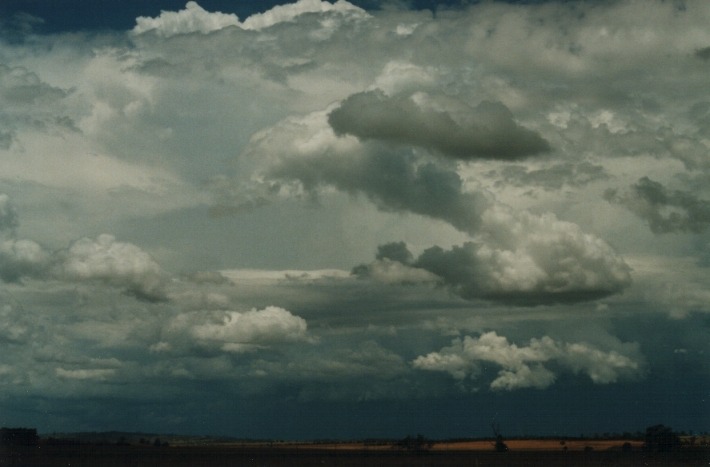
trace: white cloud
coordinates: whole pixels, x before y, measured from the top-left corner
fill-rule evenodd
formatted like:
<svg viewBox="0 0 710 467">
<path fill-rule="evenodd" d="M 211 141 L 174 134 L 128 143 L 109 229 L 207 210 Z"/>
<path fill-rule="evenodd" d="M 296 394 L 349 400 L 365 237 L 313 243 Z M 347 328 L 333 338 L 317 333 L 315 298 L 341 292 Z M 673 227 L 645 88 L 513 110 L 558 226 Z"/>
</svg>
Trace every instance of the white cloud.
<svg viewBox="0 0 710 467">
<path fill-rule="evenodd" d="M 168 326 L 167 332 L 179 340 L 187 338 L 188 342 L 182 341 L 181 345 L 189 345 L 190 341 L 209 347 L 215 347 L 227 352 L 243 352 L 250 351 L 280 343 L 299 342 L 308 341 L 307 324 L 305 320 L 280 307 L 270 306 L 260 310 L 254 309 L 245 312 L 229 311 L 207 312 L 194 312 L 184 313 L 176 317 Z M 166 350 L 165 346 L 157 345 L 156 350 Z"/>
<path fill-rule="evenodd" d="M 205 34 L 231 26 L 235 26 L 248 30 L 261 30 L 277 24 L 292 21 L 298 16 L 308 13 L 324 13 L 328 12 L 365 14 L 364 10 L 357 7 L 344 0 L 338 0 L 334 3 L 318 0 L 300 0 L 294 3 L 275 6 L 268 11 L 250 16 L 244 22 L 240 22 L 236 15 L 219 12 L 209 12 L 200 7 L 196 1 L 188 1 L 184 9 L 176 12 L 168 11 L 162 11 L 160 15 L 154 18 L 141 16 L 136 19 L 136 25 L 132 32 L 138 34 L 153 32 L 162 37 L 169 37 L 181 34 L 198 33 Z"/>
<path fill-rule="evenodd" d="M 56 271 L 59 276 L 68 280 L 85 281 L 99 281 L 125 288 L 131 293 L 145 299 L 156 300 L 164 299 L 163 285 L 164 274 L 159 265 L 145 252 L 136 246 L 129 243 L 119 242 L 112 235 L 102 234 L 96 240 L 85 238 L 76 241 L 66 250 L 59 253 L 61 263 Z"/>
<path fill-rule="evenodd" d="M 492 390 L 510 390 L 531 387 L 543 389 L 554 383 L 556 375 L 548 366 L 557 367 L 575 373 L 585 373 L 595 384 L 607 384 L 616 382 L 620 379 L 642 376 L 644 362 L 635 353 L 635 346 L 631 345 L 627 350 L 632 356 L 624 355 L 615 350 L 606 352 L 586 343 L 569 343 L 557 342 L 547 336 L 540 339 L 531 339 L 528 346 L 518 346 L 492 331 L 482 334 L 478 338 L 466 336 L 462 339 L 455 339 L 450 346 L 439 351 L 417 357 L 411 364 L 417 369 L 448 372 L 456 379 L 463 380 L 469 377 L 474 380 L 479 377 L 486 362 L 495 364 L 501 368 L 496 377 L 488 384 Z"/>
<path fill-rule="evenodd" d="M 300 15 L 308 13 L 317 13 L 334 12 L 344 14 L 355 14 L 359 16 L 366 15 L 365 11 L 344 0 L 338 0 L 333 3 L 327 1 L 317 0 L 299 0 L 293 3 L 278 5 L 263 13 L 252 15 L 243 22 L 242 27 L 246 29 L 260 30 L 274 25 L 280 23 L 291 21 Z"/>
<path fill-rule="evenodd" d="M 385 258 L 356 269 L 359 275 L 384 283 L 421 282 L 437 282 L 436 278 L 466 299 L 485 298 L 523 305 L 534 305 L 544 303 L 585 301 L 617 293 L 631 285 L 631 268 L 607 243 L 592 235 L 586 234 L 575 224 L 558 220 L 551 214 L 537 216 L 524 212 L 516 212 L 504 206 L 496 205 L 485 211 L 478 235 L 473 240 L 448 250 L 435 246 L 427 249 L 416 259 L 389 260 Z"/>
<path fill-rule="evenodd" d="M 194 1 L 187 1 L 185 9 L 177 12 L 163 11 L 157 18 L 143 17 L 138 17 L 133 32 L 137 34 L 153 31 L 157 34 L 163 37 L 169 37 L 178 34 L 186 34 L 195 32 L 199 32 L 204 34 L 221 29 L 228 26 L 236 26 L 240 24 L 238 17 L 232 14 L 226 14 L 219 12 L 210 13 L 205 10 Z"/>
</svg>

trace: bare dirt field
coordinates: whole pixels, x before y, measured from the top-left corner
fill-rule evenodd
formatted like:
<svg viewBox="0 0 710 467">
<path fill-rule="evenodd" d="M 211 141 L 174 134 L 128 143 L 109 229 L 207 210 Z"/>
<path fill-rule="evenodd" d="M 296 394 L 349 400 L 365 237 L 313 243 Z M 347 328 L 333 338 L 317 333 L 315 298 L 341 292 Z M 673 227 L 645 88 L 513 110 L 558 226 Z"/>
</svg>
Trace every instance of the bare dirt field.
<svg viewBox="0 0 710 467">
<path fill-rule="evenodd" d="M 424 452 L 403 451 L 384 446 L 356 447 L 357 443 L 332 445 L 250 445 L 178 446 L 163 447 L 141 446 L 93 445 L 23 447 L 0 451 L 0 466 L 53 467 L 61 466 L 72 467 L 154 467 L 169 466 L 173 467 L 252 466 L 276 467 L 327 466 L 410 466 L 414 467 L 441 466 L 527 466 L 535 467 L 576 466 L 640 466 L 663 467 L 684 466 L 688 467 L 707 466 L 710 462 L 710 449 L 685 449 L 672 453 L 648 453 L 637 449 L 625 453 L 618 449 L 605 449 L 601 443 L 591 451 L 569 447 L 565 452 L 558 441 L 530 441 L 528 445 L 522 441 L 509 443 L 510 452 L 495 453 L 486 442 L 474 442 L 466 447 L 459 443 L 455 446 L 441 445 Z"/>
</svg>

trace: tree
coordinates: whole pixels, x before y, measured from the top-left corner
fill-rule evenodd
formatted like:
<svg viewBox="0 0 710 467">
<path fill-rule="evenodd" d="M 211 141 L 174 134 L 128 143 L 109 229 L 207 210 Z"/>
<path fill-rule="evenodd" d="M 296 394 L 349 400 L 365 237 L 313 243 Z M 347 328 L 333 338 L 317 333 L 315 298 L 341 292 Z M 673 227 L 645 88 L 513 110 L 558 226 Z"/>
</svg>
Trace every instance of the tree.
<svg viewBox="0 0 710 467">
<path fill-rule="evenodd" d="M 494 423 L 491 425 L 493 430 L 495 438 L 494 448 L 496 452 L 507 452 L 509 449 L 505 442 L 503 437 L 500 433 L 499 426 Z"/>
<path fill-rule="evenodd" d="M 679 449 L 681 445 L 681 441 L 678 435 L 669 427 L 660 424 L 652 426 L 646 428 L 644 449 L 648 451 L 659 452 L 669 452 Z"/>
<path fill-rule="evenodd" d="M 418 452 L 422 452 L 431 448 L 434 443 L 423 436 L 423 435 L 419 434 L 416 437 L 408 436 L 401 440 L 396 443 L 396 447 L 410 451 Z"/>
</svg>

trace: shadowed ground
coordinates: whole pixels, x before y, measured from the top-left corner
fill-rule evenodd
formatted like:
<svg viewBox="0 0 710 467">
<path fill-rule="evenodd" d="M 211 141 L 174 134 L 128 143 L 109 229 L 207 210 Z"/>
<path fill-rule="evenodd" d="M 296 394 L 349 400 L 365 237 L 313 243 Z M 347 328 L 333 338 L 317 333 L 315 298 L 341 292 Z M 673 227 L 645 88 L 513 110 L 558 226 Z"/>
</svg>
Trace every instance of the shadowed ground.
<svg viewBox="0 0 710 467">
<path fill-rule="evenodd" d="M 41 445 L 36 447 L 17 447 L 0 451 L 0 466 L 53 467 L 57 466 L 88 467 L 130 466 L 134 467 L 183 466 L 199 467 L 236 465 L 241 466 L 414 466 L 645 466 L 671 467 L 676 466 L 707 466 L 710 461 L 710 451 L 706 449 L 685 449 L 674 453 L 623 452 L 615 450 L 599 451 L 551 451 L 535 450 L 498 453 L 491 451 L 465 450 L 432 450 L 418 453 L 388 449 L 336 449 L 288 447 L 248 446 L 183 446 L 167 447 L 98 445 L 58 446 Z"/>
</svg>

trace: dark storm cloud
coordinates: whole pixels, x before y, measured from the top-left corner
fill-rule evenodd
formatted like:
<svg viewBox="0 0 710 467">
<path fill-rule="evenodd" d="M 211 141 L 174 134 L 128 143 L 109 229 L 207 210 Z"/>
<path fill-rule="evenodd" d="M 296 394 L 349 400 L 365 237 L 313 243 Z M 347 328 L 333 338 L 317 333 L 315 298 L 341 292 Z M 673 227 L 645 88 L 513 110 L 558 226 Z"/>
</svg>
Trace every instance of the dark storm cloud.
<svg viewBox="0 0 710 467">
<path fill-rule="evenodd" d="M 383 140 L 405 145 L 418 146 L 437 151 L 447 156 L 462 160 L 489 159 L 516 160 L 550 150 L 549 144 L 538 134 L 517 124 L 508 108 L 500 102 L 483 102 L 472 108 L 466 108 L 467 114 L 458 121 L 449 111 L 437 109 L 437 102 L 421 104 L 417 102 L 417 95 L 401 95 L 387 96 L 384 92 L 377 90 L 354 94 L 343 101 L 340 107 L 330 112 L 328 120 L 337 135 L 349 134 L 365 139 Z"/>
<path fill-rule="evenodd" d="M 285 160 L 268 172 L 273 179 L 297 180 L 306 191 L 313 192 L 325 186 L 333 186 L 351 195 L 364 194 L 384 211 L 410 212 L 446 221 L 463 232 L 474 232 L 480 223 L 480 215 L 488 202 L 482 194 L 463 192 L 463 182 L 457 172 L 430 162 L 422 162 L 416 157 L 405 151 L 392 151 L 385 148 L 368 148 L 363 153 L 338 156 L 327 151 L 307 158 L 293 158 Z"/>
<path fill-rule="evenodd" d="M 399 242 L 393 242 L 381 245 L 378 246 L 377 250 L 376 259 L 379 260 L 388 259 L 399 262 L 403 264 L 410 264 L 413 260 L 413 255 L 409 250 L 405 242 L 401 241 Z"/>
<path fill-rule="evenodd" d="M 17 211 L 9 196 L 5 194 L 0 194 L 0 233 L 8 231 L 12 231 L 17 228 L 19 224 L 18 219 Z"/>
<path fill-rule="evenodd" d="M 710 47 L 705 47 L 697 50 L 696 49 L 695 56 L 703 60 L 710 60 Z"/>
<path fill-rule="evenodd" d="M 628 193 L 620 194 L 615 190 L 606 190 L 605 197 L 608 201 L 622 205 L 647 222 L 652 232 L 659 234 L 684 232 L 699 233 L 705 231 L 710 225 L 710 201 L 699 198 L 689 192 L 678 190 L 671 190 L 647 177 L 641 177 Z"/>
</svg>

